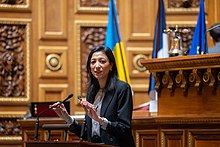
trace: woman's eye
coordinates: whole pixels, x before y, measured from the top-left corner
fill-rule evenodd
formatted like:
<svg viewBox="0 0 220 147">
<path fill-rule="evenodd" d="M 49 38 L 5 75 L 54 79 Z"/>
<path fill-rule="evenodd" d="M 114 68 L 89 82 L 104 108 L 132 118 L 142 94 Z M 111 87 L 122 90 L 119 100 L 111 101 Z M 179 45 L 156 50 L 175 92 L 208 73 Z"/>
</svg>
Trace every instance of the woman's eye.
<svg viewBox="0 0 220 147">
<path fill-rule="evenodd" d="M 95 61 L 91 61 L 91 64 L 95 64 Z"/>
<path fill-rule="evenodd" d="M 99 62 L 103 64 L 107 62 L 105 60 L 101 60 L 101 61 Z"/>
</svg>

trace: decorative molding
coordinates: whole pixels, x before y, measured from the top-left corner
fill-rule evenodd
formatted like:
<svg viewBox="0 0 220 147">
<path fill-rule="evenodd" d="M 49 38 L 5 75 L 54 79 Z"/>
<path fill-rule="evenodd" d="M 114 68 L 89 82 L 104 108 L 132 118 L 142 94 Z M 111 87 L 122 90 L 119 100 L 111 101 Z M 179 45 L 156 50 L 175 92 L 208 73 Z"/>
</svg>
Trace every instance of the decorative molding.
<svg viewBox="0 0 220 147">
<path fill-rule="evenodd" d="M 26 113 L 26 111 L 0 111 L 0 118 L 22 118 Z"/>
<path fill-rule="evenodd" d="M 188 139 L 188 145 L 189 147 L 193 147 L 198 145 L 199 146 L 198 142 L 199 143 L 201 141 L 205 142 L 200 145 L 206 146 L 209 145 L 215 145 L 213 146 L 217 145 L 217 146 L 219 145 L 220 135 L 220 129 L 216 128 L 218 129 L 189 129 L 188 132 L 188 136 L 187 141 Z M 218 142 L 217 144 L 215 143 Z"/>
<path fill-rule="evenodd" d="M 136 139 L 136 146 L 138 147 L 144 145 L 142 144 L 147 144 L 148 140 L 151 144 L 153 142 L 154 145 L 155 143 L 155 146 L 159 146 L 159 144 L 156 144 L 160 141 L 158 140 L 159 138 L 159 132 L 157 130 L 153 129 L 153 130 L 151 129 L 149 130 L 138 130 L 134 131 L 136 132 L 136 137 L 135 135 Z"/>
<path fill-rule="evenodd" d="M 203 87 L 208 86 L 212 88 L 212 94 L 216 94 L 216 91 L 220 82 L 218 75 L 220 75 L 220 58 L 219 54 L 206 54 L 208 55 L 192 56 L 183 56 L 167 58 L 159 59 L 146 60 L 141 62 L 146 68 L 152 72 L 156 82 L 156 86 L 155 87 L 159 93 L 160 93 L 163 88 L 167 88 L 171 90 L 170 91 L 171 95 L 173 95 L 175 90 L 175 88 L 179 87 L 182 88 L 185 96 L 187 95 L 188 89 L 190 87 L 194 87 L 198 88 L 198 94 L 201 94 L 202 92 Z"/>
<path fill-rule="evenodd" d="M 166 143 L 164 132 L 161 131 L 160 133 L 161 137 L 161 147 L 165 147 L 165 141 Z"/>
<path fill-rule="evenodd" d="M 50 22 L 51 24 L 51 20 L 46 20 L 46 11 L 45 13 L 46 8 L 45 4 L 47 0 L 40 0 L 38 1 L 39 7 L 39 33 L 39 39 L 56 39 L 54 40 L 61 39 L 67 39 L 67 0 L 60 0 L 60 10 L 55 10 L 60 12 L 60 21 L 57 23 L 60 23 L 60 26 L 58 25 L 54 25 L 57 27 L 59 26 L 60 28 L 55 28 L 57 29 L 51 30 L 46 30 L 46 23 Z M 56 19 L 49 18 L 52 19 L 54 21 L 53 23 L 57 24 L 56 21 L 57 21 L 59 16 L 56 16 Z M 60 30 L 57 30 L 58 29 Z"/>
<path fill-rule="evenodd" d="M 166 24 L 168 28 L 171 27 L 175 28 L 176 25 L 178 25 L 178 27 L 183 27 L 184 28 L 191 27 L 195 27 L 197 22 L 196 20 L 194 21 L 167 21 Z"/>
<path fill-rule="evenodd" d="M 67 58 L 68 51 L 68 47 L 62 46 L 40 46 L 39 49 L 39 53 L 38 57 L 40 62 L 39 63 L 39 76 L 40 78 L 47 77 L 55 77 L 60 78 L 58 77 L 63 77 L 67 78 L 67 64 L 68 56 Z"/>
<path fill-rule="evenodd" d="M 145 60 L 151 59 L 152 49 L 153 48 L 143 47 L 127 47 L 128 58 L 126 59 L 129 59 L 128 62 L 129 67 L 130 65 L 129 70 L 129 75 L 132 77 L 146 77 L 146 72 L 149 77 L 149 71 L 139 62 L 144 59 Z"/>
<path fill-rule="evenodd" d="M 0 142 L 7 141 L 22 141 L 22 136 L 3 136 L 5 137 L 1 136 L 0 138 Z"/>
<path fill-rule="evenodd" d="M 156 120 L 156 123 L 161 124 L 220 124 L 220 119 L 216 118 L 202 118 L 188 117 L 190 118 L 182 117 L 183 118 L 179 117 L 178 119 L 173 119 L 168 117 L 166 118 Z"/>
<path fill-rule="evenodd" d="M 25 96 L 12 97 L 10 96 L 6 97 L 2 97 L 0 98 L 0 102 L 28 102 L 30 99 L 30 31 L 31 21 L 30 19 L 26 19 L 8 18 L 0 18 L 0 24 L 7 25 L 14 25 L 23 26 L 24 28 L 24 34 L 25 38 L 23 38 L 24 40 L 23 48 L 19 48 L 19 49 L 23 49 L 24 53 L 24 65 L 23 65 L 25 69 L 24 70 L 25 74 L 24 93 L 23 95 Z"/>
<path fill-rule="evenodd" d="M 153 40 L 154 32 L 153 33 L 154 27 L 154 23 L 151 23 L 155 21 L 154 16 L 152 16 L 155 12 L 155 15 L 157 12 L 156 10 L 151 7 L 156 7 L 156 1 L 139 1 L 139 3 L 138 3 L 134 0 L 128 0 L 128 12 L 131 12 L 125 14 L 126 18 L 128 18 L 127 23 L 127 29 L 128 27 L 127 36 L 129 37 L 128 39 L 132 41 L 134 40 L 135 41 L 139 40 L 140 41 L 151 41 Z M 145 7 L 146 8 L 141 11 L 136 11 L 136 9 L 141 5 L 143 5 L 139 8 Z M 147 27 L 143 27 L 143 26 L 145 23 Z M 144 19 L 147 18 L 149 19 Z M 155 16 L 156 18 L 156 14 Z"/>
<path fill-rule="evenodd" d="M 14 0 L 14 3 L 5 3 L 1 2 L 0 5 L 1 10 L 8 11 L 14 11 L 23 10 L 21 11 L 25 10 L 30 11 L 31 9 L 31 1 L 33 0 L 22 0 L 24 1 L 18 0 Z"/>
<path fill-rule="evenodd" d="M 66 97 L 68 93 L 67 92 L 68 84 L 39 84 L 39 101 L 44 102 L 48 101 L 45 96 L 49 93 L 60 93 L 60 100 L 63 100 L 61 99 Z M 54 101 L 59 101 L 59 99 L 54 99 Z"/>
<path fill-rule="evenodd" d="M 195 6 L 191 7 L 190 5 L 188 8 L 181 6 L 180 5 L 183 5 L 179 3 L 179 6 L 179 7 L 174 8 L 173 6 L 172 9 L 169 5 L 169 2 L 173 0 L 165 0 L 165 9 L 167 10 L 164 10 L 168 13 L 179 13 L 184 14 L 189 13 L 187 14 L 198 13 L 199 11 L 199 4 Z M 187 2 L 187 0 L 185 1 L 179 1 L 182 3 Z"/>
<path fill-rule="evenodd" d="M 173 139 L 177 142 L 179 142 L 180 146 L 186 147 L 184 146 L 186 146 L 185 141 L 185 130 L 183 129 L 161 129 L 161 133 L 160 131 L 161 137 L 161 147 L 165 147 L 171 145 L 169 144 L 171 140 L 171 143 Z"/>
<path fill-rule="evenodd" d="M 76 11 L 74 12 L 79 13 L 107 13 L 108 11 L 108 3 L 102 6 L 92 6 L 92 4 L 89 6 L 81 6 L 80 1 L 82 0 L 75 0 L 75 9 Z"/>
</svg>

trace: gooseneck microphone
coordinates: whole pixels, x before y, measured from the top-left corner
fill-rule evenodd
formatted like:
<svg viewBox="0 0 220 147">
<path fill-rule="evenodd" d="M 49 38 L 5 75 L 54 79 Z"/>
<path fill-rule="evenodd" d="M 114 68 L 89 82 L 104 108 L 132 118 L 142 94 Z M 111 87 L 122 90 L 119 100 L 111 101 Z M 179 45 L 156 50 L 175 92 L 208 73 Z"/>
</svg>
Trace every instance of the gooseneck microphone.
<svg viewBox="0 0 220 147">
<path fill-rule="evenodd" d="M 220 24 L 216 25 L 206 30 L 205 35 L 206 37 L 206 33 L 211 31 L 212 30 L 216 29 L 216 28 L 220 27 Z M 205 51 L 205 55 L 207 53 L 206 49 L 207 41 L 206 43 L 207 40 L 204 41 Z"/>
<path fill-rule="evenodd" d="M 38 136 L 39 124 L 39 119 L 41 115 L 55 107 L 57 107 L 59 105 L 64 103 L 68 100 L 73 97 L 73 94 L 69 94 L 64 100 L 58 103 L 58 104 L 48 108 L 49 109 L 45 109 L 45 110 L 40 112 L 37 116 L 36 118 L 35 129 L 35 140 L 38 140 Z"/>
<path fill-rule="evenodd" d="M 208 32 L 218 27 L 220 27 L 220 24 L 219 24 L 217 25 L 216 25 L 206 30 L 208 31 L 205 32 Z"/>
</svg>

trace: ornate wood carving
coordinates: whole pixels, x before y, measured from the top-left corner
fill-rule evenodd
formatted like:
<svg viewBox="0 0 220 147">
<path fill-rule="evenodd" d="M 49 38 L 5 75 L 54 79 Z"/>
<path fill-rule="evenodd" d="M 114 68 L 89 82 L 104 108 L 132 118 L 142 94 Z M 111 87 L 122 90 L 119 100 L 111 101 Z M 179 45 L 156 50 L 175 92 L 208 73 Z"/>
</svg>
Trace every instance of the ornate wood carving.
<svg viewBox="0 0 220 147">
<path fill-rule="evenodd" d="M 75 0 L 75 7 L 76 13 L 107 13 L 108 9 L 108 0 Z"/>
<path fill-rule="evenodd" d="M 6 118 L 8 119 L 4 118 L 1 118 L 0 121 L 0 134 L 1 136 L 14 135 L 21 135 L 22 131 L 20 127 L 20 125 L 16 120 L 15 118 Z"/>
<path fill-rule="evenodd" d="M 20 11 L 20 10 L 24 12 L 25 11 L 29 11 L 31 10 L 30 7 L 31 0 L 1 0 L 0 3 L 0 7 L 2 11 L 9 11 L 7 12 L 16 11 Z"/>
<path fill-rule="evenodd" d="M 0 96 L 7 97 L 11 96 L 14 97 L 25 96 L 25 89 L 26 91 L 25 84 L 26 79 L 25 62 L 25 49 L 26 51 L 25 44 L 26 37 L 25 34 L 25 26 L 23 25 L 9 25 L 1 24 L 0 27 L 0 79 Z"/>
<path fill-rule="evenodd" d="M 4 4 L 15 5 L 20 5 L 23 4 L 21 5 L 27 4 L 27 0 L 1 0 L 0 3 L 0 4 Z"/>
<path fill-rule="evenodd" d="M 194 8 L 199 7 L 200 0 L 168 0 L 168 7 L 171 8 Z"/>
<path fill-rule="evenodd" d="M 152 61 L 146 60 L 141 62 L 144 66 L 152 72 L 156 82 L 156 86 L 155 87 L 158 91 L 159 92 L 164 88 L 169 88 L 172 96 L 174 92 L 176 87 L 180 87 L 183 88 L 183 91 L 186 96 L 187 92 L 187 91 L 189 87 L 197 87 L 198 89 L 198 94 L 201 94 L 204 86 L 209 86 L 213 89 L 213 93 L 214 95 L 216 91 L 219 84 L 220 67 L 219 62 L 220 64 L 220 55 L 218 54 L 212 55 L 214 54 L 208 54 L 210 55 L 194 56 L 190 56 L 174 57 L 162 59 L 156 59 L 150 60 Z"/>
<path fill-rule="evenodd" d="M 80 6 L 85 7 L 107 7 L 108 5 L 108 0 L 80 0 Z"/>
</svg>

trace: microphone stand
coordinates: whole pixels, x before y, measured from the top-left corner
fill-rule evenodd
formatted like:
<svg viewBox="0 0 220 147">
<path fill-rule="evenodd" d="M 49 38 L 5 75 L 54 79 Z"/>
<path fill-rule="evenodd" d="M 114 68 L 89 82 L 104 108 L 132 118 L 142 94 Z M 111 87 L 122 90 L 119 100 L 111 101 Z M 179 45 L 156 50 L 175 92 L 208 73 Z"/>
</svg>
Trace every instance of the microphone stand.
<svg viewBox="0 0 220 147">
<path fill-rule="evenodd" d="M 39 124 L 39 119 L 42 114 L 50 110 L 55 107 L 56 107 L 61 104 L 64 103 L 73 96 L 73 94 L 69 94 L 66 99 L 65 99 L 61 102 L 56 105 L 53 106 L 49 108 L 44 110 L 45 111 L 42 111 L 37 115 L 35 125 L 35 138 L 34 136 L 35 140 L 38 140 L 38 136 Z"/>
</svg>

